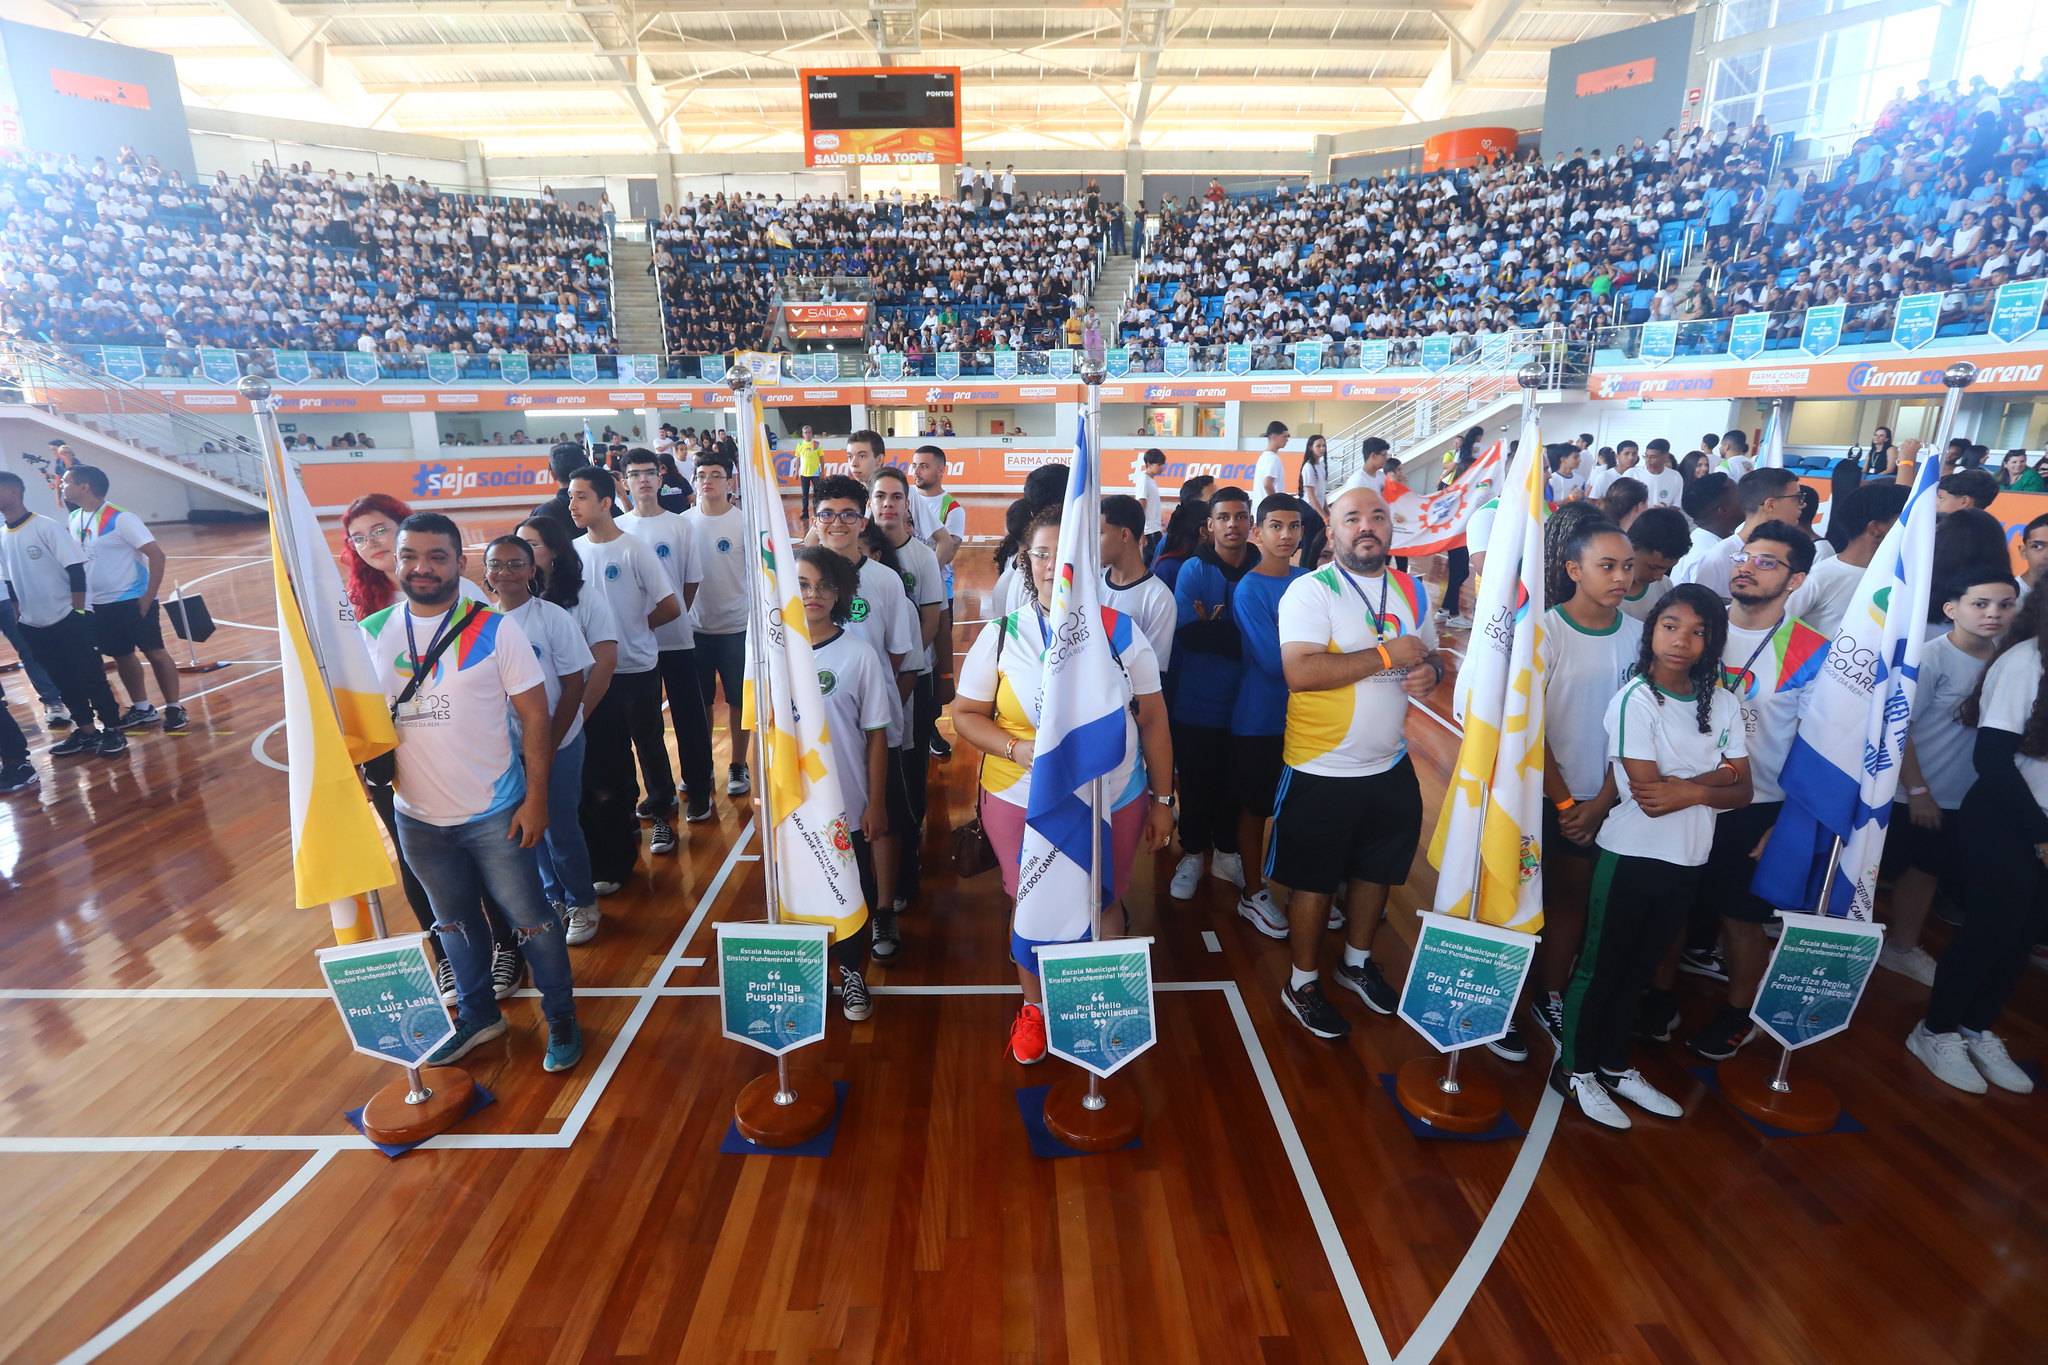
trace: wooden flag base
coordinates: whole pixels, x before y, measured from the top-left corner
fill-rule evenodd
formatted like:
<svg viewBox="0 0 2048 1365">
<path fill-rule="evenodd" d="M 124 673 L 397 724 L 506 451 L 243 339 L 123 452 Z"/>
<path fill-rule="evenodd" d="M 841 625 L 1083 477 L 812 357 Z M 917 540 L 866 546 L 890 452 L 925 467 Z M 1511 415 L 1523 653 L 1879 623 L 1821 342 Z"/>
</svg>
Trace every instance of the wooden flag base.
<svg viewBox="0 0 2048 1365">
<path fill-rule="evenodd" d="M 735 1107 L 735 1123 L 742 1137 L 756 1146 L 782 1148 L 798 1145 L 819 1135 L 831 1123 L 837 1102 L 834 1088 L 822 1072 L 813 1067 L 790 1063 L 787 1068 L 790 1095 L 788 1103 L 776 1103 L 779 1086 L 777 1073 L 762 1074 L 742 1088 Z"/>
<path fill-rule="evenodd" d="M 1455 1094 L 1442 1086 L 1448 1068 L 1445 1057 L 1429 1054 L 1404 1063 L 1398 1071 L 1396 1092 L 1399 1103 L 1412 1116 L 1431 1127 L 1457 1133 L 1486 1132 L 1498 1122 L 1504 1107 L 1499 1087 L 1491 1080 L 1462 1069 L 1457 1077 Z"/>
<path fill-rule="evenodd" d="M 474 1082 L 467 1072 L 457 1066 L 427 1066 L 419 1072 L 431 1094 L 419 1104 L 406 1103 L 410 1085 L 405 1075 L 383 1088 L 365 1106 L 362 1117 L 363 1132 L 373 1141 L 390 1146 L 411 1146 L 454 1127 L 468 1112 L 474 1093 Z"/>
<path fill-rule="evenodd" d="M 1715 1076 L 1728 1101 L 1748 1117 L 1772 1127 L 1803 1134 L 1818 1134 L 1832 1129 L 1840 1116 L 1840 1103 L 1830 1088 L 1812 1078 L 1784 1082 L 1785 1088 L 1777 1091 L 1771 1087 L 1777 1072 L 1776 1060 L 1741 1055 L 1720 1064 Z"/>
<path fill-rule="evenodd" d="M 1092 1110 L 1085 1105 L 1089 1092 L 1089 1074 L 1076 1070 L 1051 1086 L 1044 1101 L 1044 1118 L 1048 1132 L 1064 1145 L 1084 1152 L 1104 1152 L 1128 1146 L 1137 1137 L 1141 1124 L 1141 1104 L 1127 1087 L 1115 1086 L 1108 1079 L 1098 1083 L 1101 1107 Z"/>
</svg>

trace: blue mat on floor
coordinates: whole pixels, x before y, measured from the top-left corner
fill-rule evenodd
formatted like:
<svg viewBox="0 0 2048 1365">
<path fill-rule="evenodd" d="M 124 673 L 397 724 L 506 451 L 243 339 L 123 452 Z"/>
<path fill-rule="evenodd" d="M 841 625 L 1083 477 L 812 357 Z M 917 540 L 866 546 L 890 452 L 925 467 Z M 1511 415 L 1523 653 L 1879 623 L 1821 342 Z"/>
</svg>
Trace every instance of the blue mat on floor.
<svg viewBox="0 0 2048 1365">
<path fill-rule="evenodd" d="M 1757 1120 L 1730 1103 L 1729 1108 L 1748 1125 L 1767 1138 L 1777 1139 L 1827 1135 L 1864 1133 L 1868 1129 L 1845 1111 L 1841 1111 L 1834 1126 L 1822 1134 L 1804 1134 L 1778 1128 Z M 1717 1095 L 1722 1092 L 1713 1066 L 1696 1066 L 1687 1068 L 1689 1074 Z"/>
<path fill-rule="evenodd" d="M 1393 1103 L 1395 1110 L 1412 1135 L 1419 1139 L 1478 1142 L 1488 1142 L 1523 1136 L 1525 1132 L 1504 1109 L 1499 1119 L 1493 1127 L 1477 1133 L 1459 1133 L 1438 1128 L 1428 1124 L 1406 1110 L 1399 1101 L 1397 1076 L 1387 1073 L 1379 1073 L 1378 1081 Z"/>
<path fill-rule="evenodd" d="M 848 1091 L 848 1082 L 836 1080 L 833 1084 L 835 1096 L 833 1118 L 820 1133 L 806 1142 L 789 1147 L 773 1148 L 759 1146 L 745 1139 L 738 1130 L 736 1119 L 730 1124 L 719 1149 L 722 1154 L 817 1157 L 828 1157 L 831 1153 Z"/>
<path fill-rule="evenodd" d="M 1046 1125 L 1044 1115 L 1045 1097 L 1051 1088 L 1049 1084 L 1018 1089 L 1015 1093 L 1031 1154 L 1042 1159 L 1057 1159 L 1080 1156 L 1099 1155 L 1070 1147 L 1051 1134 Z M 1115 1150 L 1130 1150 L 1141 1146 L 1141 1140 L 1135 1138 L 1124 1147 Z"/>
<path fill-rule="evenodd" d="M 463 1116 L 464 1120 L 496 1101 L 494 1095 L 479 1083 L 473 1089 L 470 1103 Z M 380 1143 L 370 1140 L 373 1146 L 389 1158 L 396 1159 L 421 1144 L 395 1145 Z M 368 1139 L 363 1127 L 363 1115 L 366 1105 L 343 1114 L 348 1123 Z"/>
</svg>

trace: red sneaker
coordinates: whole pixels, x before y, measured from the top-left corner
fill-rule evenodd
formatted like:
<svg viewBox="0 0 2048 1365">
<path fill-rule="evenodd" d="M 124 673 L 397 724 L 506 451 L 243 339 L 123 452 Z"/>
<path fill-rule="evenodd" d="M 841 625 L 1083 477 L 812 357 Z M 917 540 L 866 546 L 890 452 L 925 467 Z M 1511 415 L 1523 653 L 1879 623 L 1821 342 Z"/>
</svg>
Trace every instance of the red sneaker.
<svg viewBox="0 0 2048 1365">
<path fill-rule="evenodd" d="M 1009 1053 L 1018 1063 L 1028 1065 L 1042 1061 L 1047 1053 L 1047 1035 L 1041 1010 L 1036 1004 L 1024 1003 L 1012 1024 L 1008 1046 Z"/>
</svg>

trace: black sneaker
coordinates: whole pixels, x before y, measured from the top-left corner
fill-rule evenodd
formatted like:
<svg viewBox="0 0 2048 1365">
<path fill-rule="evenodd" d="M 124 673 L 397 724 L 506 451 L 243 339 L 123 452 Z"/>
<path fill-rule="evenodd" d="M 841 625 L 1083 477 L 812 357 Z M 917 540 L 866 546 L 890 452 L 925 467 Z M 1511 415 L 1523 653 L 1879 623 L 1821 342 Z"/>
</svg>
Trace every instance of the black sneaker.
<svg viewBox="0 0 2048 1365">
<path fill-rule="evenodd" d="M 891 960 L 897 955 L 900 945 L 900 936 L 897 925 L 897 916 L 894 908 L 878 908 L 871 913 L 872 953 L 877 960 L 886 962 Z"/>
<path fill-rule="evenodd" d="M 1375 960 L 1369 958 L 1357 967 L 1341 964 L 1335 969 L 1338 983 L 1358 996 L 1373 1012 L 1383 1015 L 1393 1014 L 1398 1002 L 1398 994 L 1380 972 Z"/>
<path fill-rule="evenodd" d="M 0 770 L 0 795 L 10 795 L 30 789 L 40 782 L 39 772 L 30 764 L 26 762 Z"/>
<path fill-rule="evenodd" d="M 68 757 L 99 753 L 102 735 L 96 729 L 81 727 L 75 729 L 65 738 L 52 745 L 48 752 L 52 757 Z"/>
<path fill-rule="evenodd" d="M 98 755 L 104 758 L 118 757 L 126 752 L 128 744 L 124 733 L 116 728 L 101 732 L 97 749 Z"/>
<path fill-rule="evenodd" d="M 750 773 L 746 763 L 742 762 L 729 765 L 726 793 L 731 799 L 749 795 L 751 791 Z"/>
<path fill-rule="evenodd" d="M 1341 1040 L 1348 1036 L 1352 1025 L 1326 998 L 1317 982 L 1312 981 L 1297 988 L 1283 988 L 1281 995 L 1283 1005 L 1307 1030 L 1319 1038 Z"/>
<path fill-rule="evenodd" d="M 491 974 L 494 996 L 501 1001 L 509 997 L 518 989 L 525 974 L 525 964 L 518 950 L 505 945 L 493 944 Z"/>
<path fill-rule="evenodd" d="M 1680 1023 L 1680 1013 L 1674 992 L 1653 988 L 1645 992 L 1639 1007 L 1632 1031 L 1637 1039 L 1650 1042 L 1670 1042 Z"/>
<path fill-rule="evenodd" d="M 652 854 L 666 854 L 675 852 L 677 844 L 676 832 L 666 819 L 657 815 L 652 821 L 652 828 L 649 847 Z"/>
<path fill-rule="evenodd" d="M 642 820 L 650 820 L 673 813 L 678 807 L 677 798 L 671 798 L 667 802 L 657 803 L 650 797 L 639 802 L 635 809 L 636 816 Z"/>
<path fill-rule="evenodd" d="M 872 1011 L 871 996 L 863 975 L 852 967 L 842 966 L 839 971 L 841 1004 L 843 1017 L 850 1022 L 860 1022 L 870 1017 Z"/>
<path fill-rule="evenodd" d="M 1747 1012 L 1731 1006 L 1725 1006 L 1705 1028 L 1697 1032 L 1688 1040 L 1687 1047 L 1701 1057 L 1715 1061 L 1722 1061 L 1732 1057 L 1747 1043 L 1758 1035 L 1758 1030 Z"/>
<path fill-rule="evenodd" d="M 1549 1038 L 1553 1046 L 1561 1049 L 1564 1023 L 1564 1011 L 1561 999 L 1543 993 L 1529 1006 L 1529 1015 L 1543 1034 Z"/>
<path fill-rule="evenodd" d="M 1682 972 L 1724 982 L 1728 980 L 1728 971 L 1718 948 L 1700 949 L 1687 948 L 1682 952 L 1678 967 Z"/>
<path fill-rule="evenodd" d="M 452 962 L 443 956 L 436 967 L 436 990 L 443 1005 L 453 1006 L 458 1002 L 459 994 Z"/>
<path fill-rule="evenodd" d="M 120 716 L 117 722 L 117 728 L 122 731 L 159 724 L 163 718 L 154 706 L 146 705 L 131 705 Z"/>
<path fill-rule="evenodd" d="M 929 752 L 934 759 L 942 761 L 949 759 L 953 752 L 953 745 L 935 730 L 929 742 Z"/>
<path fill-rule="evenodd" d="M 162 732 L 166 734 L 180 734 L 188 732 L 189 720 L 185 707 L 173 704 L 164 707 L 162 714 Z"/>
<path fill-rule="evenodd" d="M 1506 1032 L 1502 1037 L 1489 1041 L 1485 1046 L 1496 1056 L 1509 1062 L 1521 1062 L 1526 1060 L 1529 1054 L 1528 1046 L 1519 1027 L 1511 1022 Z"/>
<path fill-rule="evenodd" d="M 703 823 L 712 820 L 715 815 L 715 810 L 708 800 L 701 808 L 692 806 L 686 813 L 685 820 L 689 823 Z"/>
</svg>

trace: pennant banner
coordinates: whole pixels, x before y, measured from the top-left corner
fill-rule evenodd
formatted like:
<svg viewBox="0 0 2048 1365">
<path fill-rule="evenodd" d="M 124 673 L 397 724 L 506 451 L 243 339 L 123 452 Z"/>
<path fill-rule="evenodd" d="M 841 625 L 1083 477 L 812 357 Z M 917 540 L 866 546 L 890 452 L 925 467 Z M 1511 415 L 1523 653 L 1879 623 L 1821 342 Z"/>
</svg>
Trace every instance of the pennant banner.
<svg viewBox="0 0 2048 1365">
<path fill-rule="evenodd" d="M 960 374 L 961 357 L 956 351 L 942 351 L 934 355 L 934 370 L 936 378 L 946 381 L 957 380 Z"/>
<path fill-rule="evenodd" d="M 506 352 L 498 355 L 498 365 L 501 380 L 506 384 L 515 385 L 526 383 L 530 377 L 530 356 L 524 352 Z"/>
<path fill-rule="evenodd" d="M 1770 314 L 1763 312 L 1750 312 L 1735 316 L 1730 323 L 1728 346 L 1729 354 L 1740 361 L 1753 360 L 1764 351 L 1768 337 Z"/>
</svg>

